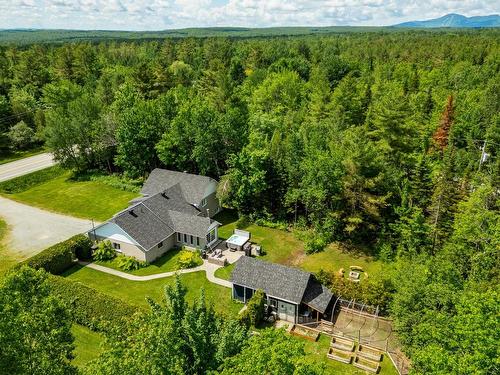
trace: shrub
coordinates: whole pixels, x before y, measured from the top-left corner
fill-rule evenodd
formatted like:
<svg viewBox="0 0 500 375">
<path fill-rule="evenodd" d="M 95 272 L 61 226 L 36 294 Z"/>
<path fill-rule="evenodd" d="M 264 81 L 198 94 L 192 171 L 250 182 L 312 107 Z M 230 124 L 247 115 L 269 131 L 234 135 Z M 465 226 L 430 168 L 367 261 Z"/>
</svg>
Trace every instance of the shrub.
<svg viewBox="0 0 500 375">
<path fill-rule="evenodd" d="M 313 235 L 309 237 L 305 240 L 305 242 L 304 247 L 307 254 L 310 254 L 318 252 L 323 251 L 327 244 L 327 242 L 322 235 Z"/>
<path fill-rule="evenodd" d="M 105 240 L 100 242 L 97 247 L 93 254 L 93 259 L 97 261 L 105 261 L 114 259 L 117 255 L 115 250 L 112 246 L 110 241 L 109 240 Z"/>
<path fill-rule="evenodd" d="M 50 247 L 20 263 L 21 266 L 25 264 L 35 269 L 44 269 L 48 272 L 55 275 L 60 274 L 74 265 L 75 255 L 77 251 L 80 253 L 84 252 L 86 248 L 90 248 L 91 244 L 85 235 L 79 234 L 65 241 L 56 244 Z"/>
<path fill-rule="evenodd" d="M 74 281 L 58 276 L 49 276 L 49 283 L 54 294 L 60 297 L 67 302 L 71 309 L 71 315 L 74 322 L 86 326 L 91 329 L 97 331 L 107 331 L 118 324 L 125 324 L 126 318 L 130 317 L 142 309 L 125 303 L 121 300 L 102 293 L 79 282 Z"/>
<path fill-rule="evenodd" d="M 26 149 L 33 145 L 36 141 L 35 131 L 24 122 L 25 121 L 20 121 L 15 125 L 11 127 L 8 133 L 8 136 L 14 148 L 21 150 Z"/>
<path fill-rule="evenodd" d="M 83 234 L 73 236 L 75 257 L 80 260 L 86 261 L 92 259 L 92 243 L 88 236 Z"/>
<path fill-rule="evenodd" d="M 264 316 L 264 309 L 265 301 L 264 294 L 262 290 L 257 290 L 250 299 L 247 303 L 247 307 L 242 313 L 240 317 L 240 321 L 248 326 L 256 326 L 263 320 Z"/>
<path fill-rule="evenodd" d="M 9 194 L 13 194 L 22 192 L 27 190 L 34 186 L 38 185 L 53 179 L 60 176 L 65 173 L 64 169 L 63 169 L 58 166 L 55 166 L 48 168 L 25 175 L 6 181 L 0 183 L 0 191 Z"/>
<path fill-rule="evenodd" d="M 179 253 L 179 257 L 177 261 L 177 269 L 179 269 L 192 268 L 197 266 L 203 264 L 203 262 L 200 256 L 197 252 L 188 250 L 183 250 Z"/>
<path fill-rule="evenodd" d="M 76 181 L 96 181 L 114 188 L 122 190 L 127 191 L 138 193 L 143 185 L 143 179 L 131 179 L 124 176 L 118 174 L 114 174 L 106 175 L 102 171 L 94 170 L 83 172 L 77 173 L 71 178 Z"/>
<path fill-rule="evenodd" d="M 265 227 L 282 230 L 288 230 L 288 226 L 286 222 L 269 220 L 267 219 L 260 218 L 255 220 L 255 224 Z"/>
<path fill-rule="evenodd" d="M 117 259 L 117 264 L 120 269 L 127 271 L 136 270 L 144 267 L 148 265 L 146 264 L 148 263 L 140 261 L 133 257 L 129 256 L 120 255 Z"/>
<path fill-rule="evenodd" d="M 243 229 L 247 228 L 250 224 L 249 218 L 247 216 L 243 215 L 242 214 L 236 222 L 235 225 L 237 229 Z"/>
<path fill-rule="evenodd" d="M 382 312 L 386 312 L 393 295 L 394 288 L 389 278 L 377 279 L 364 279 L 363 281 L 356 283 L 334 272 L 329 272 L 321 270 L 316 274 L 316 278 L 330 289 L 334 295 L 339 296 L 345 299 L 351 299 L 374 306 L 378 305 L 381 311 Z"/>
</svg>

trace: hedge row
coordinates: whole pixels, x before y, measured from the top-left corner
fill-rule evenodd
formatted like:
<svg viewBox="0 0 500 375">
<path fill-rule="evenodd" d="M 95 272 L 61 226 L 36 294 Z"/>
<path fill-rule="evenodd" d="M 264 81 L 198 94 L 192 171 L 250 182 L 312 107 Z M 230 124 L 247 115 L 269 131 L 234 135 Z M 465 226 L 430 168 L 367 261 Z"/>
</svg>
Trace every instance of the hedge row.
<svg viewBox="0 0 500 375">
<path fill-rule="evenodd" d="M 65 241 L 56 244 L 50 247 L 20 263 L 18 266 L 27 265 L 35 269 L 43 269 L 52 274 L 59 275 L 74 265 L 75 258 L 83 259 L 87 259 L 86 256 L 90 254 L 92 244 L 88 237 L 82 234 L 78 234 Z"/>
<path fill-rule="evenodd" d="M 14 178 L 10 180 L 6 181 L 0 183 L 0 191 L 5 193 L 12 194 L 19 193 L 27 190 L 32 187 L 48 181 L 60 176 L 65 173 L 65 170 L 58 166 L 55 166 L 47 168 Z"/>
<path fill-rule="evenodd" d="M 73 281 L 60 276 L 49 275 L 49 281 L 53 293 L 68 302 L 74 322 L 86 326 L 92 330 L 106 332 L 121 324 L 125 324 L 126 320 L 132 316 L 137 312 L 142 310 L 138 307 L 130 305 L 118 299 L 98 291 L 79 282 Z"/>
</svg>

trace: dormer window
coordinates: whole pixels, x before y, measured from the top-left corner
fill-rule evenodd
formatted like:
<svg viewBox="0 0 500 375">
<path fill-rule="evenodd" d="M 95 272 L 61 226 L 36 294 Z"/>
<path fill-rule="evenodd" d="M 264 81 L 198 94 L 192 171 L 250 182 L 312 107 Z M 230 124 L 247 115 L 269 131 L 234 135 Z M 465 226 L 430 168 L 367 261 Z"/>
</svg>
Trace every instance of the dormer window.
<svg viewBox="0 0 500 375">
<path fill-rule="evenodd" d="M 203 198 L 201 204 L 202 207 L 206 206 L 207 202 L 207 199 L 205 198 Z"/>
</svg>

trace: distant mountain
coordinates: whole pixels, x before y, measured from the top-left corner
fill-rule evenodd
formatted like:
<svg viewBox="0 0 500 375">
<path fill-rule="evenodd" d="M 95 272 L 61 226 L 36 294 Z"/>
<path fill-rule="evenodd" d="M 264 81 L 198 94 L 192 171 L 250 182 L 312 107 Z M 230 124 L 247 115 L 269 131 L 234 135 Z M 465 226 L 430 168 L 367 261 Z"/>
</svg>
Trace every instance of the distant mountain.
<svg viewBox="0 0 500 375">
<path fill-rule="evenodd" d="M 394 27 L 423 28 L 441 28 L 445 27 L 456 28 L 483 28 L 500 27 L 500 15 L 497 14 L 493 15 L 468 17 L 458 14 L 448 14 L 442 17 L 434 19 L 422 21 L 411 21 L 398 24 L 393 26 Z"/>
</svg>

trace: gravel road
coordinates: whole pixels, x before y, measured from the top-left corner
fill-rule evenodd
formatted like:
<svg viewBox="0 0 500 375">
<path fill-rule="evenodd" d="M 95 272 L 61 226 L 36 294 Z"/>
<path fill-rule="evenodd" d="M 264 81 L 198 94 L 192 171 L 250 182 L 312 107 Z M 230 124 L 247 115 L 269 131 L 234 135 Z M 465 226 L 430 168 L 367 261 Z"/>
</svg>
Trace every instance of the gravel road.
<svg viewBox="0 0 500 375">
<path fill-rule="evenodd" d="M 92 224 L 90 220 L 81 219 L 54 213 L 46 211 L 10 200 L 0 196 L 0 217 L 8 224 L 8 232 L 6 242 L 6 247 L 12 254 L 23 258 L 28 257 L 56 243 L 66 239 L 76 234 L 91 230 Z"/>
<path fill-rule="evenodd" d="M 55 164 L 52 154 L 48 153 L 40 154 L 4 164 L 0 165 L 0 182 L 4 181 L 26 174 L 49 167 Z"/>
</svg>

